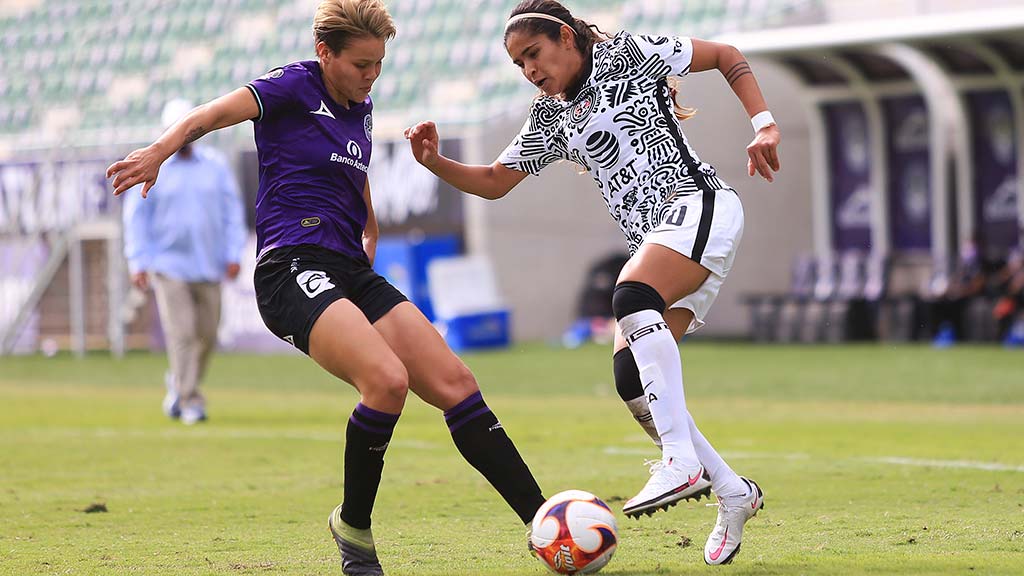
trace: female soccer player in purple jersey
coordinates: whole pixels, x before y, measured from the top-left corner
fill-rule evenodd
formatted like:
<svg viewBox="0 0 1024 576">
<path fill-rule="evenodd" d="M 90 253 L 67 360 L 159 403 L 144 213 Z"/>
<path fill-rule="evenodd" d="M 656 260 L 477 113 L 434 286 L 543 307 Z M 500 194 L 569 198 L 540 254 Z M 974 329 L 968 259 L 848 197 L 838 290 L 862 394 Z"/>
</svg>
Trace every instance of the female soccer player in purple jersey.
<svg viewBox="0 0 1024 576">
<path fill-rule="evenodd" d="M 382 575 L 370 528 L 370 518 L 383 467 L 383 457 L 409 390 L 443 411 L 456 446 L 467 461 L 486 477 L 526 524 L 544 501 L 541 490 L 510 439 L 483 399 L 474 377 L 415 306 L 371 268 L 378 233 L 366 174 L 371 154 L 372 102 L 368 95 L 381 70 L 386 44 L 396 30 L 381 0 L 322 0 L 313 23 L 317 59 L 289 64 L 192 111 L 151 145 L 135 151 L 107 169 L 117 195 L 141 183 L 144 197 L 156 180 L 160 166 L 175 150 L 211 131 L 252 119 L 260 164 L 260 180 L 256 206 L 258 257 L 254 280 L 260 313 L 271 332 L 302 350 L 333 375 L 352 384 L 362 396 L 348 421 L 344 459 L 344 501 L 331 513 L 329 525 L 340 552 L 345 575 Z"/>
<path fill-rule="evenodd" d="M 553 0 L 525 0 L 515 8 L 505 26 L 505 49 L 526 78 L 541 90 L 519 135 L 490 166 L 467 166 L 438 155 L 436 126 L 423 122 L 405 131 L 417 159 L 435 174 L 468 193 L 490 199 L 501 198 L 527 176 L 558 160 L 570 160 L 590 171 L 627 240 L 631 257 L 619 276 L 612 303 L 618 326 L 613 363 L 617 389 L 633 414 L 662 449 L 663 458 L 652 466 L 650 480 L 623 508 L 628 516 L 646 515 L 685 499 L 703 497 L 713 488 L 719 500 L 718 521 L 706 543 L 704 557 L 708 564 L 730 563 L 739 549 L 745 522 L 764 505 L 759 485 L 734 473 L 696 427 L 686 407 L 677 339 L 699 328 L 733 262 L 743 227 L 743 211 L 736 192 L 718 177 L 713 167 L 699 159 L 684 136 L 678 121 L 693 113 L 675 107 L 670 78 L 715 68 L 723 74 L 752 119 L 756 136 L 748 148 L 748 172 L 771 181 L 779 166 L 777 147 L 781 137 L 743 54 L 732 46 L 682 37 L 648 37 L 622 32 L 610 38 Z"/>
</svg>

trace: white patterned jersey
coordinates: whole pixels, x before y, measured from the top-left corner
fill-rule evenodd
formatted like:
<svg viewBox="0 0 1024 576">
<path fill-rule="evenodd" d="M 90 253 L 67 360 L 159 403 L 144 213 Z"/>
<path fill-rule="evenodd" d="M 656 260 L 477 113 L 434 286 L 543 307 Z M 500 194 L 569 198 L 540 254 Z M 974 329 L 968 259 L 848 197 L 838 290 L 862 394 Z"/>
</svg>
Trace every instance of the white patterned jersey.
<svg viewBox="0 0 1024 576">
<path fill-rule="evenodd" d="M 701 161 L 688 143 L 675 116 L 667 77 L 684 76 L 689 72 L 693 45 L 689 38 L 642 36 L 621 32 L 612 39 L 594 45 L 592 72 L 577 97 L 571 101 L 545 96 L 537 98 L 520 133 L 499 157 L 499 162 L 509 168 L 534 175 L 557 159 L 575 162 L 591 173 L 602 193 L 610 214 L 618 223 L 627 241 L 630 253 L 635 253 L 646 235 L 663 220 L 674 196 L 712 189 L 729 189 L 728 185 L 717 178 L 713 167 Z"/>
</svg>

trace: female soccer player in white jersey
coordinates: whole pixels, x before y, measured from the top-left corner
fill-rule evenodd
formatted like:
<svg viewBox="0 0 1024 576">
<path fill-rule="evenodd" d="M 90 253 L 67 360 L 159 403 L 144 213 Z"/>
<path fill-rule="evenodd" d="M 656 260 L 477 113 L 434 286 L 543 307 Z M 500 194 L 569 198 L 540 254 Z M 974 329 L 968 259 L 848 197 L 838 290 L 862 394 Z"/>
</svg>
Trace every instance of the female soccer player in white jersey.
<svg viewBox="0 0 1024 576">
<path fill-rule="evenodd" d="M 701 161 L 687 142 L 676 115 L 669 78 L 712 69 L 720 70 L 752 119 L 756 136 L 747 148 L 749 175 L 759 174 L 770 182 L 779 167 L 777 148 L 780 136 L 749 66 L 740 52 L 732 46 L 682 37 L 649 37 L 622 32 L 609 38 L 553 0 L 524 0 L 513 10 L 505 28 L 505 49 L 524 76 L 540 90 L 521 133 L 490 166 L 467 166 L 438 155 L 436 126 L 423 122 L 405 131 L 417 159 L 434 173 L 465 192 L 490 199 L 499 199 L 525 178 L 557 160 L 570 160 L 591 173 L 625 237 L 632 256 L 620 274 L 612 299 L 619 330 L 615 343 L 614 368 L 617 389 L 634 415 L 662 448 L 663 456 L 643 489 L 623 506 L 625 514 L 635 516 L 665 508 L 682 499 L 699 498 L 714 489 L 719 500 L 718 521 L 706 543 L 704 558 L 710 565 L 730 562 L 739 550 L 744 523 L 764 505 L 759 485 L 734 473 L 699 431 L 686 408 L 677 339 L 699 328 L 732 265 L 743 228 L 743 212 L 737 192 L 717 177 L 713 167 Z"/>
<path fill-rule="evenodd" d="M 396 33 L 393 23 L 381 0 L 322 0 L 312 25 L 317 59 L 289 64 L 190 112 L 150 146 L 135 151 L 108 169 L 117 195 L 141 183 L 144 197 L 156 181 L 160 166 L 175 150 L 211 131 L 252 119 L 260 164 L 260 183 L 256 202 L 257 260 L 255 286 L 260 313 L 271 332 L 302 350 L 333 375 L 354 385 L 361 397 L 348 421 L 344 459 L 344 500 L 330 515 L 329 526 L 341 553 L 343 573 L 354 576 L 382 575 L 370 528 L 370 517 L 382 472 L 384 455 L 410 390 L 443 412 L 458 451 L 491 482 L 525 524 L 529 522 L 544 500 L 539 487 L 508 436 L 483 399 L 475 379 L 417 308 L 370 267 L 378 238 L 366 170 L 371 157 L 372 103 L 368 93 L 381 71 L 386 42 Z"/>
</svg>

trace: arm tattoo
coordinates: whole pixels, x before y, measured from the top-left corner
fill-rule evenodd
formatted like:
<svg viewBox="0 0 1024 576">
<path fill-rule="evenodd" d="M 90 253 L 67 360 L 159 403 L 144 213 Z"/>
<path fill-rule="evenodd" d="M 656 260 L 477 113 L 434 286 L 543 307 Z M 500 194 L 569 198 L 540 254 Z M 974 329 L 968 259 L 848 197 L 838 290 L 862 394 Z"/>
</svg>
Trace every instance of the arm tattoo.
<svg viewBox="0 0 1024 576">
<path fill-rule="evenodd" d="M 184 144 L 188 144 L 193 142 L 197 140 L 203 136 L 207 132 L 203 127 L 199 126 L 190 131 L 186 136 Z"/>
<path fill-rule="evenodd" d="M 732 67 L 725 75 L 727 80 L 731 82 L 733 79 L 745 71 L 749 71 L 750 69 L 749 65 L 745 61 L 737 64 Z"/>
<path fill-rule="evenodd" d="M 740 61 L 732 66 L 730 69 L 723 74 L 727 77 L 738 67 L 747 64 L 746 61 Z"/>
<path fill-rule="evenodd" d="M 741 77 L 748 74 L 752 74 L 750 67 L 746 61 L 741 61 L 732 67 L 724 74 L 726 79 L 731 86 Z"/>
<path fill-rule="evenodd" d="M 752 73 L 748 68 L 747 70 L 741 73 L 734 76 L 729 82 L 730 86 L 731 86 L 740 78 L 747 75 L 752 75 Z"/>
</svg>

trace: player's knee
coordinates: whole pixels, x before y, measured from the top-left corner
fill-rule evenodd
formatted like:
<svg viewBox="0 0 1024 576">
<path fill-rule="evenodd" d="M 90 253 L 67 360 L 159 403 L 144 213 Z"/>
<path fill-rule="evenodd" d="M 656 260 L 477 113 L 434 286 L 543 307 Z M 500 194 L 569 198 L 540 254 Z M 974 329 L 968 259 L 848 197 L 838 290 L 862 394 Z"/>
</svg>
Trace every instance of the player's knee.
<svg viewBox="0 0 1024 576">
<path fill-rule="evenodd" d="M 397 370 L 387 376 L 383 383 L 383 389 L 391 398 L 404 400 L 408 394 L 409 388 L 409 380 L 408 375 L 404 367 L 399 366 Z"/>
<path fill-rule="evenodd" d="M 616 388 L 620 397 L 624 402 L 628 402 L 637 398 L 643 395 L 643 388 L 637 364 L 631 350 L 627 347 L 614 354 L 613 361 L 613 370 Z"/>
<path fill-rule="evenodd" d="M 664 313 L 665 307 L 665 301 L 657 291 L 649 285 L 641 282 L 631 281 L 625 281 L 617 284 L 613 292 L 612 303 L 613 312 L 617 320 L 644 310 L 653 310 L 659 313 Z"/>
<path fill-rule="evenodd" d="M 409 381 L 408 374 L 404 366 L 397 362 L 392 365 L 385 366 L 376 371 L 362 391 L 365 396 L 373 396 L 388 404 L 403 403 L 408 393 L 409 387 Z"/>
<path fill-rule="evenodd" d="M 421 391 L 421 395 L 428 403 L 442 410 L 448 410 L 472 394 L 478 391 L 479 387 L 473 373 L 459 360 L 443 370 L 439 370 L 426 384 L 425 388 Z"/>
<path fill-rule="evenodd" d="M 450 391 L 451 394 L 460 398 L 466 397 L 479 389 L 475 376 L 472 373 L 462 362 L 458 362 L 452 368 L 446 376 L 445 389 Z"/>
</svg>

